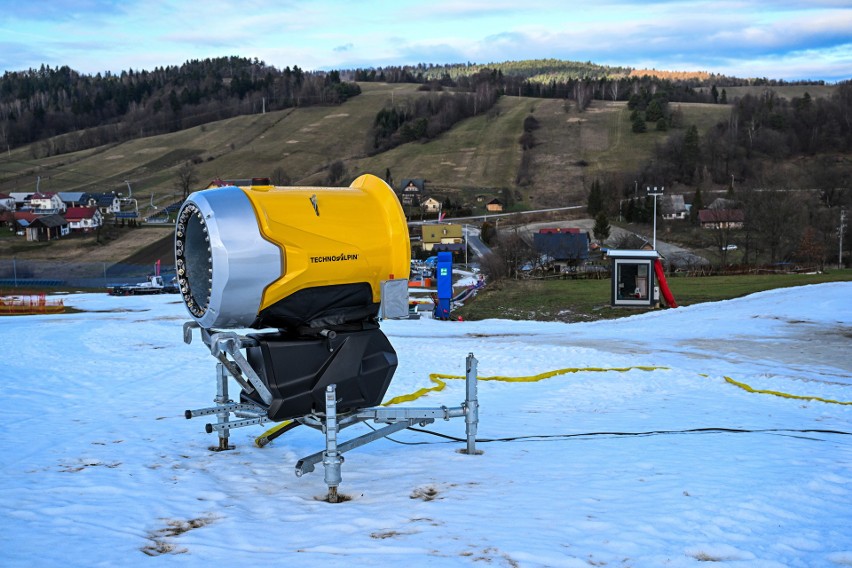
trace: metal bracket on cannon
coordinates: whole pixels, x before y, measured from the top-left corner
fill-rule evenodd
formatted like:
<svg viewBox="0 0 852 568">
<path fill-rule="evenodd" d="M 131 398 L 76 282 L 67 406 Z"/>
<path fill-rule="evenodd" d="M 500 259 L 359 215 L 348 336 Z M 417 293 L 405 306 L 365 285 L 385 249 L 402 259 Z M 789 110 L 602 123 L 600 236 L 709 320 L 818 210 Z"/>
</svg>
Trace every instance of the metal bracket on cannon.
<svg viewBox="0 0 852 568">
<path fill-rule="evenodd" d="M 303 458 L 296 463 L 295 472 L 298 477 L 315 470 L 316 463 L 323 463 L 325 473 L 324 480 L 328 487 L 328 502 L 335 503 L 340 500 L 338 488 L 342 480 L 341 471 L 343 453 L 416 425 L 424 426 L 439 420 L 464 417 L 466 428 L 466 446 L 461 452 L 471 455 L 482 454 L 475 446 L 478 423 L 477 360 L 471 352 L 466 359 L 466 393 L 464 402 L 459 407 L 406 408 L 371 407 L 338 414 L 337 384 L 330 384 L 325 391 L 325 413 L 318 412 L 296 418 L 294 422 L 322 431 L 325 435 L 325 449 Z M 247 394 L 255 393 L 268 406 L 272 400 L 272 394 L 241 352 L 241 349 L 258 345 L 254 339 L 231 332 L 217 332 L 206 329 L 193 322 L 186 322 L 183 328 L 185 344 L 192 342 L 192 328 L 199 328 L 202 339 L 217 360 L 217 394 L 214 400 L 217 406 L 184 412 L 187 418 L 216 415 L 218 422 L 205 425 L 208 433 L 217 432 L 220 444 L 209 449 L 216 451 L 234 449 L 228 441 L 230 429 L 262 424 L 270 421 L 266 408 L 258 404 L 233 402 L 228 395 L 228 376 L 232 376 Z M 387 426 L 338 444 L 338 434 L 342 428 L 369 421 Z M 237 420 L 231 420 L 232 413 Z"/>
<path fill-rule="evenodd" d="M 230 429 L 262 424 L 268 421 L 266 408 L 250 403 L 236 403 L 229 397 L 228 378 L 229 374 L 248 393 L 256 392 L 261 399 L 268 405 L 273 397 L 263 382 L 242 354 L 241 349 L 255 344 L 253 339 L 230 332 L 216 332 L 200 327 L 196 322 L 186 322 L 183 326 L 184 343 L 190 344 L 192 340 L 192 328 L 199 328 L 202 340 L 217 360 L 217 393 L 214 401 L 217 406 L 193 410 L 185 410 L 186 419 L 202 416 L 217 415 L 217 423 L 207 423 L 205 428 L 208 433 L 217 432 L 219 439 L 218 445 L 209 448 L 214 451 L 224 451 L 234 449 L 229 443 Z M 240 420 L 230 421 L 231 413 Z"/>
</svg>

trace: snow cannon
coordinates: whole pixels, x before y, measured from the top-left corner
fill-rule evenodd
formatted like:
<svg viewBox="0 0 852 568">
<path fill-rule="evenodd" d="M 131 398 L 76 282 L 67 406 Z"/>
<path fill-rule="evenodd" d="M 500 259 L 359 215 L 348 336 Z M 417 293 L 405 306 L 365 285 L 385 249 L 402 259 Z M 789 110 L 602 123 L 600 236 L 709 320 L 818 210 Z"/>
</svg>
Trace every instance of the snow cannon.
<svg viewBox="0 0 852 568">
<path fill-rule="evenodd" d="M 176 224 L 175 251 L 178 285 L 188 312 L 201 328 L 311 328 L 359 322 L 376 316 L 380 305 L 382 280 L 407 279 L 410 268 L 410 245 L 405 217 L 395 193 L 385 182 L 373 175 L 362 175 L 346 188 L 317 187 L 229 186 L 198 191 L 190 195 L 179 211 Z"/>
<path fill-rule="evenodd" d="M 325 391 L 330 384 L 337 388 L 341 413 L 381 403 L 397 366 L 397 354 L 379 327 L 379 317 L 408 317 L 407 282 L 410 265 L 410 247 L 406 220 L 395 193 L 382 179 L 364 174 L 346 188 L 315 187 L 227 186 L 193 192 L 178 212 L 175 239 L 176 269 L 179 289 L 193 322 L 185 326 L 185 340 L 191 340 L 191 327 L 199 327 L 211 353 L 242 386 L 241 402 L 262 409 L 264 417 L 278 422 L 307 415 L 325 406 Z M 263 332 L 242 336 L 218 330 L 240 328 L 267 329 Z M 387 294 L 395 311 L 381 301 Z"/>
<path fill-rule="evenodd" d="M 192 320 L 183 325 L 184 342 L 191 343 L 194 328 L 217 361 L 215 406 L 185 411 L 186 419 L 216 416 L 204 429 L 219 436 L 214 452 L 233 449 L 229 442 L 231 430 L 272 422 L 279 423 L 255 440 L 260 447 L 300 424 L 324 433 L 325 449 L 300 459 L 294 471 L 298 477 L 313 471 L 319 463 L 324 467 L 329 502 L 338 502 L 343 453 L 417 424 L 426 425 L 438 419 L 465 418 L 468 454 L 476 455 L 475 439 L 478 422 L 475 357 L 468 355 L 465 402 L 459 407 L 405 408 L 380 406 L 398 365 L 397 353 L 379 327 L 380 321 L 392 318 L 408 319 L 408 284 L 410 252 L 407 224 L 399 201 L 387 183 L 372 175 L 362 175 L 346 188 L 313 187 L 227 186 L 193 192 L 177 213 L 175 252 L 179 289 Z M 385 425 L 362 436 L 338 443 L 338 432 L 361 421 Z M 239 397 L 232 397 L 229 391 L 231 379 L 240 386 Z M 263 330 L 244 334 L 236 329 Z"/>
</svg>

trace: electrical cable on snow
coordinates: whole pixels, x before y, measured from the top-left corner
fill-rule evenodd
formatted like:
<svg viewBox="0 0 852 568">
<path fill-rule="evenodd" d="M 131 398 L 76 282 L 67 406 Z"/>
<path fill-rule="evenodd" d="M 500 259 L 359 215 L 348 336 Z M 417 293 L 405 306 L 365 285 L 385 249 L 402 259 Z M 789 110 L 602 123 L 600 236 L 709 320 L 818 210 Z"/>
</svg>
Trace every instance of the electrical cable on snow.
<svg viewBox="0 0 852 568">
<path fill-rule="evenodd" d="M 810 429 L 744 429 L 722 428 L 697 428 L 682 430 L 662 430 L 643 432 L 600 432 L 547 435 L 533 435 L 488 439 L 477 439 L 476 443 L 520 441 L 524 440 L 537 441 L 598 436 L 640 436 L 709 433 L 764 433 L 791 434 L 816 433 L 846 435 L 852 435 L 849 431 Z M 611 368 L 594 367 L 558 369 L 528 376 L 513 377 L 503 376 L 494 376 L 478 377 L 477 381 L 523 382 L 536 382 L 564 374 L 584 372 L 626 372 L 632 370 L 640 370 L 648 372 L 656 370 L 668 370 L 668 367 L 648 366 L 631 366 Z M 463 380 L 465 376 L 431 373 L 428 379 L 436 385 L 422 388 L 412 393 L 395 397 L 381 404 L 389 406 L 405 402 L 411 402 L 429 393 L 443 390 L 446 386 L 445 380 Z M 751 393 L 771 395 L 791 399 L 816 401 L 831 404 L 852 405 L 852 402 L 840 401 L 813 396 L 803 396 L 769 390 L 755 389 L 749 385 L 724 376 L 726 382 Z M 271 428 L 254 441 L 260 448 L 299 424 L 288 421 Z M 425 433 L 456 442 L 463 442 L 467 440 L 432 431 L 409 427 L 408 430 Z M 404 445 L 419 445 L 432 444 L 437 442 L 404 442 L 387 437 L 390 441 Z M 365 423 L 370 429 L 376 429 Z"/>
<path fill-rule="evenodd" d="M 721 433 L 741 434 L 748 433 L 789 434 L 797 434 L 814 433 L 844 435 L 852 435 L 852 432 L 826 429 L 783 429 L 779 428 L 757 429 L 747 429 L 716 427 L 707 427 L 678 430 L 659 430 L 640 432 L 624 432 L 610 431 L 564 434 L 538 435 L 527 435 L 498 438 L 491 438 L 475 439 L 476 443 L 561 440 L 572 438 L 585 438 L 598 436 L 625 437 L 631 436 L 640 437 L 662 435 Z M 466 442 L 466 438 L 452 436 L 424 429 L 410 427 L 406 430 L 423 433 L 446 439 L 452 442 Z M 387 437 L 391 441 L 404 445 L 428 445 L 442 442 L 403 442 Z"/>
</svg>

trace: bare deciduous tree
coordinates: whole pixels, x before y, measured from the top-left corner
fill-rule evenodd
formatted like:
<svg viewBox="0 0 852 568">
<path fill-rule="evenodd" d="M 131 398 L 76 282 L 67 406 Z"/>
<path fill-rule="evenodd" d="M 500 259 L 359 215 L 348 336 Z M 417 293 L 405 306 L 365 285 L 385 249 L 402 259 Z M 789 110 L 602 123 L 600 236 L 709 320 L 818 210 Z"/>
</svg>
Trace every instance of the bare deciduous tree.
<svg viewBox="0 0 852 568">
<path fill-rule="evenodd" d="M 177 173 L 178 179 L 178 184 L 182 192 L 184 201 L 187 198 L 193 185 L 198 181 L 198 178 L 195 166 L 192 162 L 186 161 L 179 169 Z"/>
<path fill-rule="evenodd" d="M 609 89 L 610 95 L 613 101 L 617 100 L 619 94 L 620 84 L 620 80 L 616 79 L 609 82 Z"/>
</svg>

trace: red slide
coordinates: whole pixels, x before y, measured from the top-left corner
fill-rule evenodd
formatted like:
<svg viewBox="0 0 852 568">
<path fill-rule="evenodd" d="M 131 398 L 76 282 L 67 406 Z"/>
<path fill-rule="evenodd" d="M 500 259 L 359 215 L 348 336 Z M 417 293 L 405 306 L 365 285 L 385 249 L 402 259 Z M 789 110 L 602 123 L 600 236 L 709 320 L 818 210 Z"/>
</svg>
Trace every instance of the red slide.
<svg viewBox="0 0 852 568">
<path fill-rule="evenodd" d="M 674 308 L 678 307 L 676 302 L 668 286 L 660 259 L 655 259 L 654 264 L 655 271 L 661 292 L 667 304 L 670 308 Z"/>
</svg>

